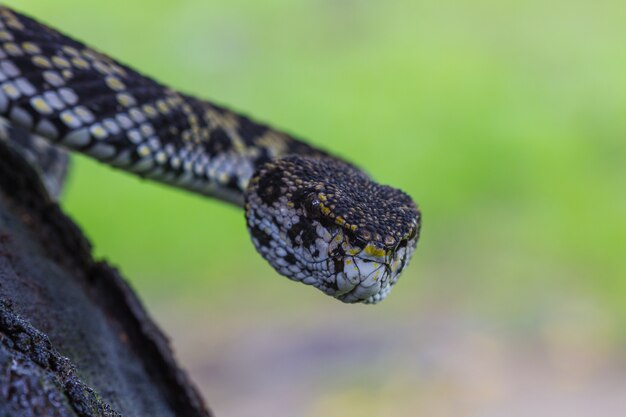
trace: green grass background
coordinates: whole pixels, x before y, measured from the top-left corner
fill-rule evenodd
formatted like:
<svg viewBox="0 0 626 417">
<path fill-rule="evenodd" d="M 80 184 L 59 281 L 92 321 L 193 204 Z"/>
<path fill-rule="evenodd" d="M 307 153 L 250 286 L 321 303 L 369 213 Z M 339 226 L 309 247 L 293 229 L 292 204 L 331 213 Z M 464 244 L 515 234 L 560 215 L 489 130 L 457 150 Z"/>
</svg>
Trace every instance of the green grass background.
<svg viewBox="0 0 626 417">
<path fill-rule="evenodd" d="M 297 134 L 363 166 L 377 179 L 404 189 L 418 201 L 424 213 L 423 238 L 411 268 L 396 290 L 418 298 L 424 285 L 457 292 L 480 308 L 528 311 L 548 292 L 584 292 L 598 298 L 622 318 L 626 317 L 626 95 L 625 3 L 614 1 L 503 2 L 499 1 L 262 1 L 111 1 L 103 2 L 22 0 L 7 2 L 184 91 L 215 100 Z M 191 291 L 200 299 L 211 296 L 195 289 L 198 285 L 230 291 L 258 292 L 270 285 L 276 302 L 303 292 L 286 282 L 280 282 L 256 255 L 247 235 L 241 210 L 127 176 L 78 157 L 63 204 L 92 239 L 97 254 L 115 262 L 136 286 L 154 292 Z"/>
<path fill-rule="evenodd" d="M 157 316 L 166 318 L 173 299 L 177 309 L 192 309 L 200 315 L 213 309 L 245 310 L 251 317 L 270 311 L 283 317 L 328 309 L 368 320 L 380 315 L 389 318 L 418 314 L 425 305 L 503 321 L 507 327 L 523 332 L 569 299 L 581 299 L 599 308 L 605 339 L 620 347 L 626 339 L 626 50 L 626 2 L 614 0 L 592 2 L 577 0 L 536 1 L 467 0 L 445 1 L 295 0 L 130 1 L 16 0 L 6 2 L 181 90 L 222 103 L 305 138 L 361 165 L 380 181 L 405 189 L 423 209 L 423 235 L 413 262 L 387 301 L 374 308 L 341 305 L 310 289 L 278 277 L 253 250 L 240 209 L 149 183 L 78 157 L 63 204 L 92 240 L 96 254 L 118 265 Z"/>
</svg>

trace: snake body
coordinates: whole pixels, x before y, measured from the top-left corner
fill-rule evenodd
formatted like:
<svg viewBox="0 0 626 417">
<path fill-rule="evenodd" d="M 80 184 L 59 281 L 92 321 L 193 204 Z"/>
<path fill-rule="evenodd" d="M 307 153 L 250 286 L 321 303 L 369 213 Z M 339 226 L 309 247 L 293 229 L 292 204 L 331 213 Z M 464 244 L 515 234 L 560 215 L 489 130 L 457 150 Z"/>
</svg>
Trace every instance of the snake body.
<svg viewBox="0 0 626 417">
<path fill-rule="evenodd" d="M 51 144 L 83 153 L 107 164 L 147 178 L 233 203 L 245 208 L 248 229 L 256 249 L 280 273 L 294 280 L 309 284 L 345 302 L 376 303 L 385 297 L 410 259 L 419 237 L 421 215 L 414 201 L 402 191 L 376 183 L 355 166 L 295 138 L 215 104 L 176 91 L 49 27 L 6 7 L 0 7 L 0 117 L 13 127 L 25 130 Z"/>
</svg>

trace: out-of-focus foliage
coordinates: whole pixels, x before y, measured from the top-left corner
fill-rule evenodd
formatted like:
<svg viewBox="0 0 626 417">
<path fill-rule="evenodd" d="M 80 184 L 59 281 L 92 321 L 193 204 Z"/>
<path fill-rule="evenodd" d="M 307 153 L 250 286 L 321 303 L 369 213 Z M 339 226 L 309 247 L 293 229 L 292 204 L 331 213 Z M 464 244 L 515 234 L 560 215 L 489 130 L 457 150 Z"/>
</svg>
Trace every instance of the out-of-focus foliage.
<svg viewBox="0 0 626 417">
<path fill-rule="evenodd" d="M 281 279 L 256 255 L 247 235 L 242 210 L 148 183 L 77 157 L 64 205 L 91 237 L 97 254 L 116 262 L 164 322 L 171 323 L 172 310 L 181 317 L 196 317 L 210 335 L 222 328 L 226 341 L 247 337 L 247 329 L 234 337 L 225 327 L 244 329 L 213 317 L 218 312 L 228 312 L 253 327 L 291 317 L 323 328 L 329 321 L 346 322 L 372 334 L 396 324 L 426 320 L 430 316 L 474 317 L 479 323 L 498 323 L 496 327 L 526 340 L 559 341 L 566 350 L 579 343 L 602 358 L 622 346 L 626 321 L 626 30 L 626 4 L 622 1 L 389 0 L 151 1 L 12 0 L 7 3 L 50 24 L 179 89 L 227 105 L 292 132 L 357 163 L 381 181 L 404 189 L 419 202 L 424 214 L 423 236 L 413 263 L 387 301 L 375 308 L 344 306 L 308 288 Z M 429 391 L 403 374 L 390 374 L 384 389 L 347 383 L 336 397 L 323 397 L 310 408 L 325 415 L 353 404 L 384 404 L 385 392 L 393 392 L 394 404 L 430 397 Z M 183 351 L 190 364 L 201 363 L 203 341 L 192 339 Z M 359 361 L 341 375 L 367 375 Z M 399 415 L 399 410 L 369 414 L 359 409 L 354 415 Z M 205 377 L 218 387 L 221 380 Z"/>
</svg>

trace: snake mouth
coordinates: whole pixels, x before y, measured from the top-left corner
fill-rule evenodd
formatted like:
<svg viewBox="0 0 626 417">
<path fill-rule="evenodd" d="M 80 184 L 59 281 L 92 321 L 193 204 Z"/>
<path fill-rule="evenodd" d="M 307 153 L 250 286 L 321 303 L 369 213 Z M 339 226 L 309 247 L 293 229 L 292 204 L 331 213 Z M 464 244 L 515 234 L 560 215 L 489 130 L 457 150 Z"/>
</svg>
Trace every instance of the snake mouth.
<svg viewBox="0 0 626 417">
<path fill-rule="evenodd" d="M 404 253 L 398 254 L 391 252 L 386 252 L 380 256 L 372 256 L 369 252 L 362 251 L 362 253 L 354 256 L 348 256 L 339 261 L 335 260 L 335 263 L 343 262 L 343 269 L 334 275 L 337 291 L 332 295 L 343 302 L 350 303 L 356 303 L 375 304 L 385 298 L 391 290 L 397 279 L 397 274 L 394 274 L 394 265 L 398 265 L 396 259 L 397 255 L 404 256 Z"/>
<path fill-rule="evenodd" d="M 390 290 L 390 286 L 387 282 L 389 280 L 384 280 L 373 282 L 369 285 L 365 285 L 366 280 L 361 281 L 353 285 L 351 289 L 343 293 L 336 293 L 334 297 L 346 303 L 357 303 L 359 302 L 367 304 L 374 304 L 386 297 Z M 336 277 L 337 283 L 346 278 L 343 273 L 339 273 Z"/>
<path fill-rule="evenodd" d="M 386 298 L 396 283 L 401 273 L 408 264 L 413 253 L 417 242 L 417 237 L 405 242 L 392 250 L 386 252 L 380 256 L 373 256 L 365 250 L 358 255 L 351 257 L 350 262 L 345 262 L 354 265 L 353 272 L 358 272 L 358 275 L 354 275 L 351 281 L 353 284 L 352 288 L 342 293 L 338 293 L 335 297 L 344 302 L 349 303 L 353 303 L 376 304 Z M 346 277 L 341 276 L 337 273 L 337 281 L 339 282 Z"/>
</svg>

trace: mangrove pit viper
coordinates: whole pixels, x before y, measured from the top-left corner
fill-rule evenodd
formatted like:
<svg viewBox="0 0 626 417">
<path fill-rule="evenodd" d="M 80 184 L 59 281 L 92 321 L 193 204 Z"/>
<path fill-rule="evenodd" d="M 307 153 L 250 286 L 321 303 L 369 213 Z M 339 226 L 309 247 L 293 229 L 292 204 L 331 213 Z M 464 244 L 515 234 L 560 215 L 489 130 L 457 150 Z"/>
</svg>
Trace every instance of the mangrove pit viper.
<svg viewBox="0 0 626 417">
<path fill-rule="evenodd" d="M 150 179 L 230 202 L 245 208 L 247 226 L 256 249 L 280 274 L 312 286 L 344 302 L 376 303 L 386 297 L 413 253 L 419 236 L 421 215 L 416 205 L 408 195 L 397 189 L 376 183 L 355 166 L 292 137 L 219 106 L 173 90 L 42 24 L 5 7 L 0 7 L 0 117 L 7 128 L 23 130 L 52 144 L 83 153 L 105 163 Z"/>
</svg>

